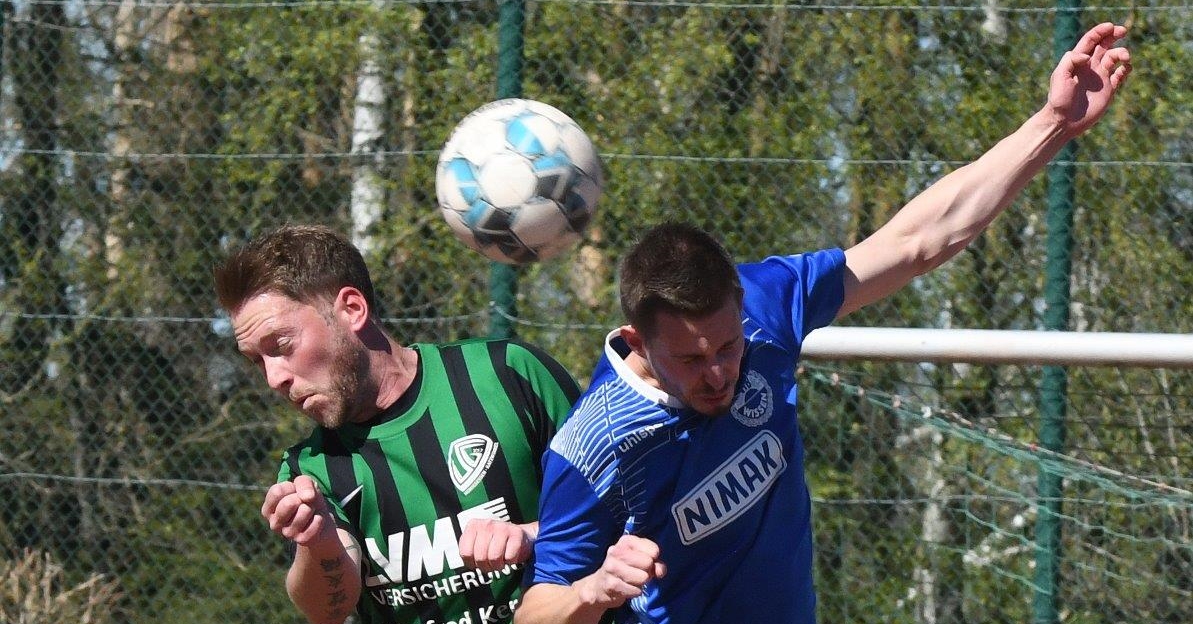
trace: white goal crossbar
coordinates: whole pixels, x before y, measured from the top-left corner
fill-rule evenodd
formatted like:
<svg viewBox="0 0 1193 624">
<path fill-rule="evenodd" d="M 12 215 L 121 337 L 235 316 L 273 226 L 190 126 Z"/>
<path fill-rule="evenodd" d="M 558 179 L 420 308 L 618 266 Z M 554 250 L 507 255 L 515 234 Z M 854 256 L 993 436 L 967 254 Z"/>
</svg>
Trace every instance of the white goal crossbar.
<svg viewBox="0 0 1193 624">
<path fill-rule="evenodd" d="M 1193 334 L 1125 333 L 1012 330 L 934 329 L 847 327 L 830 327 L 815 330 L 808 335 L 803 346 L 802 358 L 816 360 L 867 360 L 923 362 L 1077 365 L 1084 366 L 1129 366 L 1163 368 L 1193 368 Z"/>
</svg>

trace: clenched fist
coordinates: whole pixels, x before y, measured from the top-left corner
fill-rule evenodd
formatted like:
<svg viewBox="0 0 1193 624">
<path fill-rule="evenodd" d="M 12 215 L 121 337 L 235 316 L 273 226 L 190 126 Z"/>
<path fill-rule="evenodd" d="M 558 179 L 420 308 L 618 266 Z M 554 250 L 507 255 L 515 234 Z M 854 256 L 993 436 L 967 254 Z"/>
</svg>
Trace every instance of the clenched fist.
<svg viewBox="0 0 1193 624">
<path fill-rule="evenodd" d="M 633 535 L 623 535 L 618 542 L 609 548 L 602 566 L 591 575 L 575 583 L 584 603 L 607 608 L 615 608 L 644 593 L 646 584 L 651 580 L 665 576 L 667 568 L 660 558 L 660 548 L 653 541 Z"/>
<path fill-rule="evenodd" d="M 328 505 L 314 480 L 307 475 L 300 475 L 291 482 L 278 483 L 270 487 L 267 492 L 261 512 L 272 531 L 303 546 L 308 546 L 326 540 L 337 540 L 334 520 Z"/>
</svg>

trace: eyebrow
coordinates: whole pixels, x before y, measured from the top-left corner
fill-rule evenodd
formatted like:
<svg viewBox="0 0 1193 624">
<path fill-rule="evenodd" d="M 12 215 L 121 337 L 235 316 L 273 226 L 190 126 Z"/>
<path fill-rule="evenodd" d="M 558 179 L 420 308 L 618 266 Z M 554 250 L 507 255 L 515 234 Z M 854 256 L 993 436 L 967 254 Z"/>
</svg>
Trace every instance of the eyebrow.
<svg viewBox="0 0 1193 624">
<path fill-rule="evenodd" d="M 713 352 L 718 352 L 737 343 L 739 338 L 744 341 L 744 336 L 735 336 L 735 337 L 716 346 Z M 696 358 L 703 357 L 704 353 L 702 351 L 698 352 L 695 351 L 691 352 L 684 352 L 672 353 L 672 357 L 685 358 Z"/>
<path fill-rule="evenodd" d="M 237 340 L 237 347 L 238 351 L 247 357 L 251 357 L 255 355 L 260 355 L 261 351 L 255 346 L 268 339 L 273 338 L 282 333 L 279 329 L 275 327 L 256 337 L 256 340 Z"/>
</svg>

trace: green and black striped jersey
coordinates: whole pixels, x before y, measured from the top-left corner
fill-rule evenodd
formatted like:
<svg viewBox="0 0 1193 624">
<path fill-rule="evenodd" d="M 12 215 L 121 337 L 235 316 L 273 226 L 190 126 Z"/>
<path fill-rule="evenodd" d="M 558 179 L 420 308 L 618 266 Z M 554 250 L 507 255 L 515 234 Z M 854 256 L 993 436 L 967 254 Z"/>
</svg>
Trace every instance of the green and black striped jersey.
<svg viewBox="0 0 1193 624">
<path fill-rule="evenodd" d="M 537 518 L 542 454 L 580 392 L 574 380 L 554 359 L 528 344 L 503 340 L 477 339 L 441 345 L 414 344 L 420 358 L 417 376 L 411 386 L 396 403 L 368 424 L 346 424 L 335 430 L 317 428 L 309 438 L 285 451 L 278 481 L 306 474 L 319 483 L 341 526 L 353 534 L 363 549 L 363 592 L 356 608 L 364 623 L 445 624 L 508 622 L 521 591 L 522 564 L 488 574 L 465 567 L 458 550 L 458 537 L 470 518 L 497 518 L 523 524 Z"/>
</svg>

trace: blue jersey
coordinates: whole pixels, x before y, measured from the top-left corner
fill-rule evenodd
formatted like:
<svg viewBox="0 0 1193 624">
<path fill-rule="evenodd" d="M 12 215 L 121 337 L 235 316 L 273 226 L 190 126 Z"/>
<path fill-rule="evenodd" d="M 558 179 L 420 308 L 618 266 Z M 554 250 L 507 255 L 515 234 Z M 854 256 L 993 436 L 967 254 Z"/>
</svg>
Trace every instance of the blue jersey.
<svg viewBox="0 0 1193 624">
<path fill-rule="evenodd" d="M 630 532 L 658 543 L 668 575 L 648 584 L 644 595 L 628 602 L 617 614 L 619 621 L 663 624 L 762 622 L 809 624 L 815 622 L 809 492 L 803 472 L 803 443 L 797 426 L 795 366 L 806 334 L 833 321 L 844 299 L 844 252 L 834 249 L 803 255 L 773 258 L 737 267 L 744 288 L 743 323 L 746 346 L 733 404 L 728 415 L 710 418 L 685 408 L 676 398 L 642 381 L 623 362 L 628 351 L 617 330 L 610 334 L 591 383 L 544 457 L 545 471 L 532 582 L 568 585 L 596 571 L 619 536 Z"/>
</svg>

